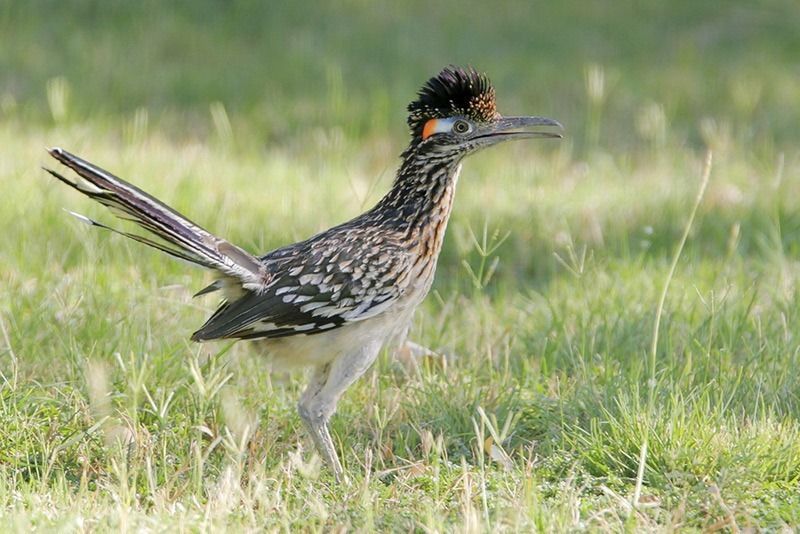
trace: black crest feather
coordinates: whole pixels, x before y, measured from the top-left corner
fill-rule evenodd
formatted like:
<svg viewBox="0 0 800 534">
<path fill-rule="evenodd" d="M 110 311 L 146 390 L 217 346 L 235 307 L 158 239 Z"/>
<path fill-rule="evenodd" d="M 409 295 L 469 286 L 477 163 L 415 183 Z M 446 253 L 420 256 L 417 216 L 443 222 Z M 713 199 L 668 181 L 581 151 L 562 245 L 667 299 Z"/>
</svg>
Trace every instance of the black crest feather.
<svg viewBox="0 0 800 534">
<path fill-rule="evenodd" d="M 437 75 L 428 80 L 419 91 L 417 99 L 408 105 L 409 116 L 408 122 L 413 134 L 420 135 L 426 121 L 433 118 L 443 118 L 455 115 L 465 115 L 478 122 L 488 121 L 497 117 L 495 91 L 488 78 L 471 67 L 462 68 L 451 65 L 445 68 Z"/>
</svg>

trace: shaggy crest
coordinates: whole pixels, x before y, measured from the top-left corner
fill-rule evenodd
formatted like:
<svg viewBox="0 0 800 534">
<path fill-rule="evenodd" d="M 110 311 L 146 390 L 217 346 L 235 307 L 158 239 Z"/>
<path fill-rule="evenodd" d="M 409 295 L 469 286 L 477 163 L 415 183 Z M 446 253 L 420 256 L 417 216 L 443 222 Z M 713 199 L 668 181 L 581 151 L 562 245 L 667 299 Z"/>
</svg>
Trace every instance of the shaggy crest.
<svg viewBox="0 0 800 534">
<path fill-rule="evenodd" d="M 463 115 L 479 122 L 486 122 L 498 117 L 495 99 L 495 90 L 488 78 L 471 67 L 465 69 L 451 65 L 445 68 L 436 76 L 428 80 L 418 92 L 418 98 L 408 105 L 409 116 L 407 121 L 414 136 L 420 136 L 425 122 L 434 118 L 444 118 L 456 115 Z"/>
</svg>

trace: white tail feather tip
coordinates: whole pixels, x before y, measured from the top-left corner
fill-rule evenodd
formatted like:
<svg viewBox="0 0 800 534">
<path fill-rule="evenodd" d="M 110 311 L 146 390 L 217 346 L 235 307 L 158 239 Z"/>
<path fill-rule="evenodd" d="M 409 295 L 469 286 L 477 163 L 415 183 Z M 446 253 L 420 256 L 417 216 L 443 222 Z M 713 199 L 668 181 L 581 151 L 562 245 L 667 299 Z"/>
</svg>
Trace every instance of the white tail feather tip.
<svg viewBox="0 0 800 534">
<path fill-rule="evenodd" d="M 65 211 L 87 225 L 94 226 L 95 224 L 93 220 L 81 214 L 65 209 L 63 210 Z"/>
</svg>

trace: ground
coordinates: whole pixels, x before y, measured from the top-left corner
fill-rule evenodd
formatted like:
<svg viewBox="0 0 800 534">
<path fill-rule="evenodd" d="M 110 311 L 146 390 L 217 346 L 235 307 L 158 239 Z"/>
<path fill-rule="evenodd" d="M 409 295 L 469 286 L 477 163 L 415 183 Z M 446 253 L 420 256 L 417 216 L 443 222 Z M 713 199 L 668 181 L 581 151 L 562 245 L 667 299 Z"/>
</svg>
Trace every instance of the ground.
<svg viewBox="0 0 800 534">
<path fill-rule="evenodd" d="M 10 531 L 327 530 L 716 530 L 797 528 L 800 523 L 800 308 L 800 180 L 798 64 L 800 11 L 793 2 L 686 2 L 667 3 L 439 4 L 412 2 L 386 9 L 353 0 L 315 9 L 238 4 L 222 11 L 213 1 L 165 8 L 159 4 L 0 4 L 0 229 L 0 521 Z M 192 344 L 187 338 L 216 306 L 215 297 L 192 299 L 210 275 L 73 220 L 62 207 L 113 222 L 113 217 L 44 174 L 47 146 L 58 145 L 84 156 L 164 199 L 195 221 L 256 253 L 303 238 L 363 211 L 388 188 L 406 139 L 403 108 L 422 81 L 448 62 L 472 63 L 495 79 L 501 112 L 557 117 L 566 125 L 566 139 L 500 146 L 466 161 L 434 289 L 416 316 L 411 337 L 438 353 L 412 362 L 386 354 L 343 398 L 332 429 L 352 483 L 338 486 L 313 452 L 294 408 L 305 377 L 271 375 L 259 352 L 245 343 Z M 714 152 L 707 188 L 691 221 L 708 151 Z"/>
</svg>

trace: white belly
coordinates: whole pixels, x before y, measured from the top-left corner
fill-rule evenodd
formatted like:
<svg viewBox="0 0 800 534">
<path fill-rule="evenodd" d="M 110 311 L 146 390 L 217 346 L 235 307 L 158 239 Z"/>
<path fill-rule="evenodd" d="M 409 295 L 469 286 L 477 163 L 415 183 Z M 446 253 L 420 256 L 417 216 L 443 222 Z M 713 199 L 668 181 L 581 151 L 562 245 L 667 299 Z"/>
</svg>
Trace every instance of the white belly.
<svg viewBox="0 0 800 534">
<path fill-rule="evenodd" d="M 400 313 L 385 313 L 373 318 L 353 323 L 330 331 L 312 335 L 298 335 L 274 339 L 259 340 L 259 345 L 263 347 L 275 370 L 280 371 L 289 371 L 300 368 L 325 364 L 352 350 L 356 347 L 362 347 L 372 342 L 378 341 L 383 344 L 394 336 L 403 332 L 410 321 L 413 310 L 409 310 Z"/>
</svg>

